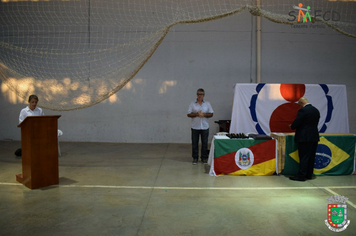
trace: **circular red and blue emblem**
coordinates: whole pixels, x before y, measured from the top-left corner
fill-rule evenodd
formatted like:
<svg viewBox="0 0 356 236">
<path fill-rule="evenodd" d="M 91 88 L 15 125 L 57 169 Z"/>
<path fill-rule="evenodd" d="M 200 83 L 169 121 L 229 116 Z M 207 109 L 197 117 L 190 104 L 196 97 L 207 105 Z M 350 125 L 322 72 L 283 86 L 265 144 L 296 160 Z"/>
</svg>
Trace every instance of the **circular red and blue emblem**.
<svg viewBox="0 0 356 236">
<path fill-rule="evenodd" d="M 278 132 L 286 133 L 291 132 L 289 126 L 295 118 L 299 109 L 297 102 L 300 97 L 306 97 L 309 101 L 314 106 L 320 111 L 319 132 L 325 132 L 327 129 L 327 124 L 331 119 L 333 107 L 332 97 L 328 95 L 329 89 L 327 85 L 323 84 L 319 84 L 319 89 L 310 89 L 304 84 L 269 84 L 261 83 L 256 86 L 256 93 L 251 97 L 249 109 L 252 120 L 255 122 L 255 128 L 259 134 L 268 134 L 272 132 L 280 133 Z M 264 117 L 269 117 L 269 119 L 258 119 L 263 116 Z"/>
</svg>

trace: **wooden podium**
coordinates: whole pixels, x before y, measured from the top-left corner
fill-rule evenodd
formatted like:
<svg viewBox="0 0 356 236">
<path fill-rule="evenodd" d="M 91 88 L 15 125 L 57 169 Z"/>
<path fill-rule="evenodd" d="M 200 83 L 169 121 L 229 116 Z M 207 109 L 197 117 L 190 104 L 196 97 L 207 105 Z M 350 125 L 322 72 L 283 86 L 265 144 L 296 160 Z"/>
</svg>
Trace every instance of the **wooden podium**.
<svg viewBox="0 0 356 236">
<path fill-rule="evenodd" d="M 58 119 L 61 115 L 53 115 L 49 116 L 27 116 L 24 121 L 17 126 L 21 128 L 21 137 L 22 159 L 22 174 L 16 175 L 16 180 L 31 189 L 35 189 L 52 185 L 59 184 L 58 154 Z"/>
</svg>

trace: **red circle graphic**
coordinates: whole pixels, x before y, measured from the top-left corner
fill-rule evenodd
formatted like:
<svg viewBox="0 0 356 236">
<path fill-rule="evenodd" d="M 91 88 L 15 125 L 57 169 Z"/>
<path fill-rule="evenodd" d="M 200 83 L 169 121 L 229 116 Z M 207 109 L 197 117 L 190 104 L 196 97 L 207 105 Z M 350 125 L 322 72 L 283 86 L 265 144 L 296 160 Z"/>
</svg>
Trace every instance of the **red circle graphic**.
<svg viewBox="0 0 356 236">
<path fill-rule="evenodd" d="M 270 120 L 269 124 L 271 132 L 280 132 L 284 133 L 293 132 L 290 128 L 289 126 L 293 121 L 295 118 L 300 107 L 297 103 L 286 103 L 277 107 L 273 112 L 270 118 Z"/>
<path fill-rule="evenodd" d="M 300 98 L 304 96 L 305 92 L 305 84 L 281 84 L 280 87 L 280 92 L 283 98 L 288 101 L 293 103 L 298 101 L 299 99 Z"/>
</svg>

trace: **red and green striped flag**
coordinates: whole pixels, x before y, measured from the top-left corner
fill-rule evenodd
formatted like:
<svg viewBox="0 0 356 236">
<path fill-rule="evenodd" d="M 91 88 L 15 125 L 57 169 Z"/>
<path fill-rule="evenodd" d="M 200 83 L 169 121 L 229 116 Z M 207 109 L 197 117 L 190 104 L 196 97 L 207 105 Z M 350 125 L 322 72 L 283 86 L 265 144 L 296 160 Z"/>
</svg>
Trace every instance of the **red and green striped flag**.
<svg viewBox="0 0 356 236">
<path fill-rule="evenodd" d="M 355 149 L 356 135 L 328 135 L 322 136 L 321 134 L 320 139 L 317 147 L 315 163 L 314 168 L 314 175 L 349 175 L 354 173 L 355 163 Z M 288 175 L 296 175 L 298 171 L 299 165 L 299 154 L 297 148 L 297 143 L 294 142 L 294 135 L 286 135 L 286 148 L 285 163 L 284 167 L 283 174 Z"/>
<path fill-rule="evenodd" d="M 221 175 L 225 174 L 234 175 L 271 175 L 276 172 L 276 139 L 267 140 L 239 139 L 214 139 L 214 170 L 216 175 Z"/>
</svg>

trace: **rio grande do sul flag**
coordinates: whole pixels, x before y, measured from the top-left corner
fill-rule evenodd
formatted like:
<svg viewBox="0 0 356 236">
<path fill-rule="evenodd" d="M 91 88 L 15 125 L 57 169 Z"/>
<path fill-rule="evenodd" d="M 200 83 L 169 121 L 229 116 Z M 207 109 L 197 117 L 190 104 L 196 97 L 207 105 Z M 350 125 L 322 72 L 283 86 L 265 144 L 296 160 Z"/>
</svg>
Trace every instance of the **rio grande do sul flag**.
<svg viewBox="0 0 356 236">
<path fill-rule="evenodd" d="M 216 139 L 214 142 L 214 171 L 216 175 L 221 175 L 225 174 L 232 175 L 271 175 L 276 172 L 276 139 L 268 140 L 238 139 Z"/>
<path fill-rule="evenodd" d="M 320 135 L 320 140 L 317 147 L 315 163 L 314 170 L 314 175 L 348 175 L 353 174 L 355 166 L 355 149 L 356 135 Z M 297 145 L 294 141 L 294 135 L 286 135 L 286 150 L 285 163 L 284 167 L 283 174 L 288 175 L 296 175 L 298 171 L 299 165 L 299 157 L 297 147 Z"/>
</svg>

